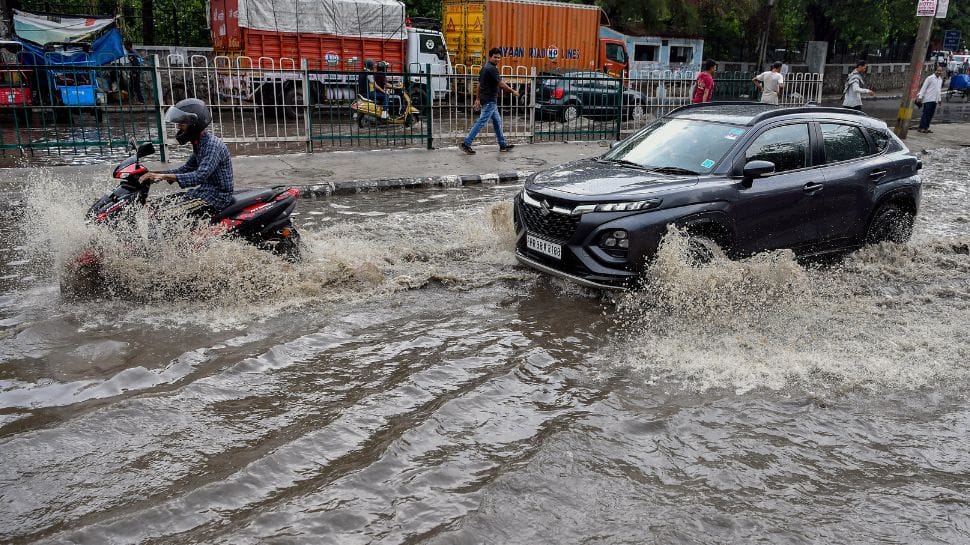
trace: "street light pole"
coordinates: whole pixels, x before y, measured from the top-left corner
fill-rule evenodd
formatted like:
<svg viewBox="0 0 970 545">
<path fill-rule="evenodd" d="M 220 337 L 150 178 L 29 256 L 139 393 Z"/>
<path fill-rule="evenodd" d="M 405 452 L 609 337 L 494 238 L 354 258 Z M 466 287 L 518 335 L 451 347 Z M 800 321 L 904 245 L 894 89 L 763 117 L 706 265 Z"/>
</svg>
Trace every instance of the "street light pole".
<svg viewBox="0 0 970 545">
<path fill-rule="evenodd" d="M 908 91 L 903 94 L 894 131 L 899 138 L 906 139 L 910 121 L 913 111 L 913 103 L 919 91 L 923 73 L 924 62 L 930 39 L 934 16 L 919 16 L 920 21 L 916 40 L 913 51 L 910 65 L 911 77 Z"/>
</svg>

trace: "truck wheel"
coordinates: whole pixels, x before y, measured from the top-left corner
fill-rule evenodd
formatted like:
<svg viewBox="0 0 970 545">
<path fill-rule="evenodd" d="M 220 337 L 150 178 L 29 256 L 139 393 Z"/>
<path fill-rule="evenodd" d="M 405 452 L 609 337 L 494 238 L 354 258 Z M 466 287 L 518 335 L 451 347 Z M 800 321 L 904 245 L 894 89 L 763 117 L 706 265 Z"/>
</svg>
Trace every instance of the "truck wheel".
<svg viewBox="0 0 970 545">
<path fill-rule="evenodd" d="M 419 110 L 422 116 L 429 116 L 428 96 L 427 93 L 423 87 L 414 87 L 409 95 L 410 95 L 412 105 Z"/>
<path fill-rule="evenodd" d="M 284 102 L 284 110 L 286 118 L 294 120 L 302 117 L 303 113 L 303 110 L 307 105 L 304 92 L 302 88 L 295 86 L 286 91 Z"/>
<path fill-rule="evenodd" d="M 573 103 L 565 105 L 561 114 L 561 121 L 565 123 L 571 122 L 579 118 L 582 113 L 580 105 Z"/>
</svg>

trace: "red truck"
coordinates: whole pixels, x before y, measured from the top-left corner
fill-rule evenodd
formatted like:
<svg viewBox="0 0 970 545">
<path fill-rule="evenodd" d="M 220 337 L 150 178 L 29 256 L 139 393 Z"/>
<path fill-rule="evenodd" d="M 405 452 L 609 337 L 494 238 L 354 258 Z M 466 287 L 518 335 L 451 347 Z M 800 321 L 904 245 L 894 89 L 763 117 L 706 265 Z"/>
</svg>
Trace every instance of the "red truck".
<svg viewBox="0 0 970 545">
<path fill-rule="evenodd" d="M 416 104 L 424 104 L 428 96 L 439 98 L 447 95 L 447 76 L 450 72 L 450 65 L 442 34 L 436 31 L 413 28 L 407 24 L 404 4 L 397 0 L 320 0 L 316 2 L 281 2 L 270 0 L 210 0 L 210 12 L 214 52 L 235 58 L 248 57 L 254 68 L 264 68 L 272 63 L 278 68 L 300 68 L 304 59 L 310 70 L 309 89 L 305 89 L 300 74 L 294 71 L 260 71 L 240 88 L 240 97 L 264 103 L 303 104 L 308 94 L 311 102 L 354 99 L 357 76 L 352 73 L 361 70 L 365 60 L 383 61 L 389 64 L 389 71 L 406 75 L 412 99 Z M 267 99 L 268 94 L 274 94 L 273 102 Z M 430 67 L 431 79 L 426 76 Z"/>
</svg>

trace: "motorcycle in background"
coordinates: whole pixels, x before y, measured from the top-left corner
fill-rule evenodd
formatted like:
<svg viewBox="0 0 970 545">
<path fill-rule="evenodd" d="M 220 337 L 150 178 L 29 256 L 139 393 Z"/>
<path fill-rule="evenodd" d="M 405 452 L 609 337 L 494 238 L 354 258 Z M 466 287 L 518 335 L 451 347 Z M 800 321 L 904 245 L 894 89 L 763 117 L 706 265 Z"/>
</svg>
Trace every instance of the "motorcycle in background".
<svg viewBox="0 0 970 545">
<path fill-rule="evenodd" d="M 410 96 L 399 84 L 388 87 L 388 116 L 383 119 L 384 106 L 360 94 L 352 104 L 353 118 L 361 128 L 383 125 L 397 125 L 409 127 L 419 121 L 420 111 L 412 105 Z"/>
</svg>

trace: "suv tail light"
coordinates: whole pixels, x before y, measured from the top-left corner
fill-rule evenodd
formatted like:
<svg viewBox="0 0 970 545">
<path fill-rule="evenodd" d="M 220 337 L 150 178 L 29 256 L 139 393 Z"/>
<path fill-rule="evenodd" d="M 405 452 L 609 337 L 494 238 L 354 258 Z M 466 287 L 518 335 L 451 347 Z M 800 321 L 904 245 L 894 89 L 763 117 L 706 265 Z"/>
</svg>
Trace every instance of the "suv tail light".
<svg viewBox="0 0 970 545">
<path fill-rule="evenodd" d="M 562 99 L 564 95 L 564 89 L 561 87 L 556 87 L 551 93 L 551 97 L 554 99 Z"/>
</svg>

